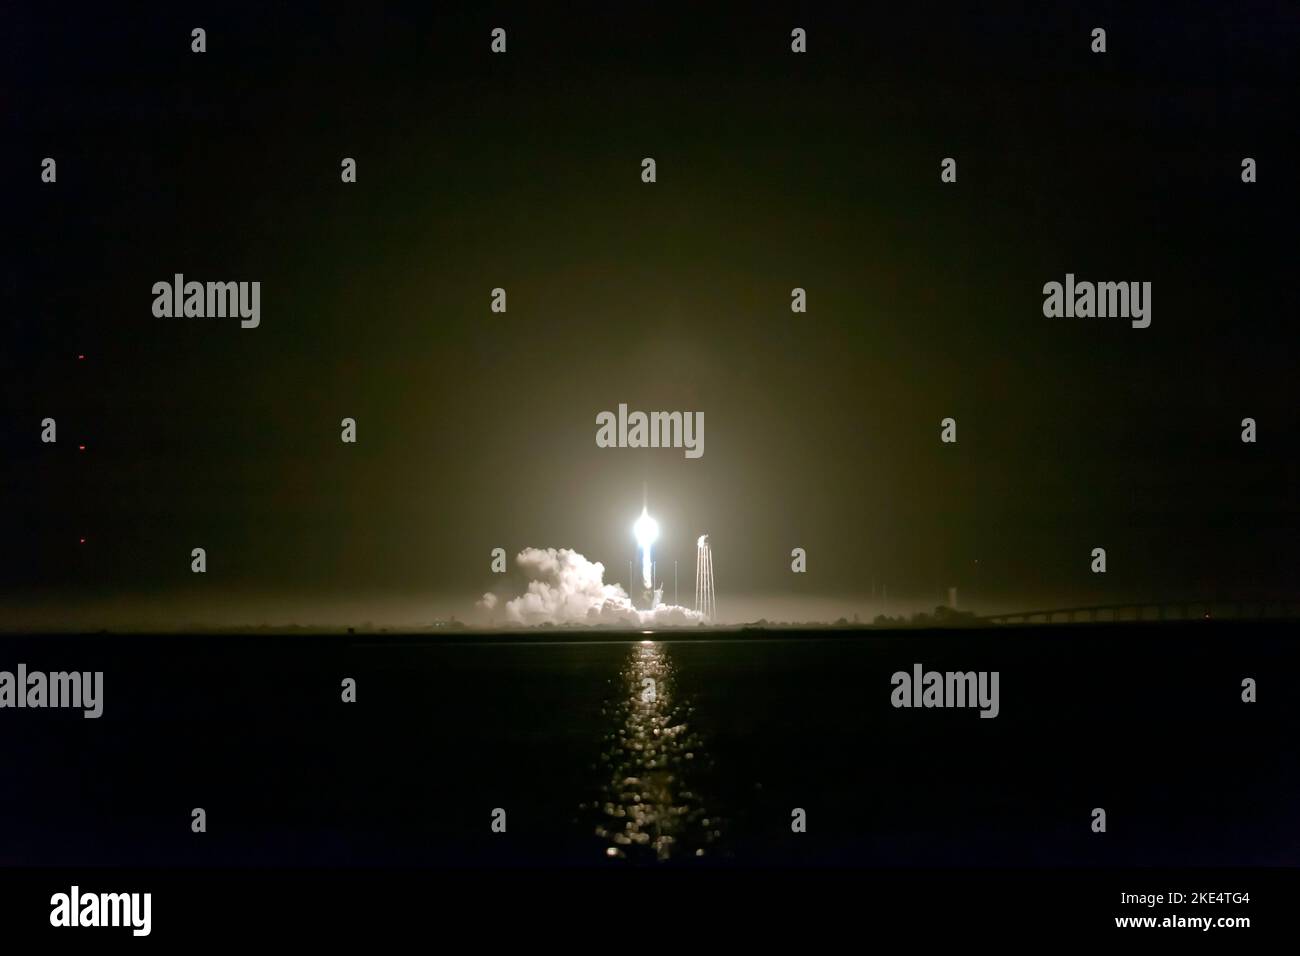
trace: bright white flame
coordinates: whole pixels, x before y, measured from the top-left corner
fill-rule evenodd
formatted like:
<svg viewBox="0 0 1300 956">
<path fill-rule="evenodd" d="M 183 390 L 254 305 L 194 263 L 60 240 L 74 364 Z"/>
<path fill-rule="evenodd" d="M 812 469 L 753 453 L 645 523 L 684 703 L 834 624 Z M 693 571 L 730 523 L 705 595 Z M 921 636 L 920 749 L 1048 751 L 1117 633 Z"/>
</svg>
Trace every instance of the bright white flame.
<svg viewBox="0 0 1300 956">
<path fill-rule="evenodd" d="M 653 588 L 653 569 L 651 553 L 651 549 L 654 542 L 658 538 L 659 528 L 657 522 L 649 516 L 647 510 L 643 508 L 643 512 L 634 525 L 633 532 L 642 555 L 642 573 L 643 585 L 647 588 Z"/>
<path fill-rule="evenodd" d="M 649 549 L 652 544 L 657 540 L 659 529 L 657 522 L 643 508 L 643 513 L 636 522 L 633 529 L 638 546 L 644 551 Z"/>
</svg>

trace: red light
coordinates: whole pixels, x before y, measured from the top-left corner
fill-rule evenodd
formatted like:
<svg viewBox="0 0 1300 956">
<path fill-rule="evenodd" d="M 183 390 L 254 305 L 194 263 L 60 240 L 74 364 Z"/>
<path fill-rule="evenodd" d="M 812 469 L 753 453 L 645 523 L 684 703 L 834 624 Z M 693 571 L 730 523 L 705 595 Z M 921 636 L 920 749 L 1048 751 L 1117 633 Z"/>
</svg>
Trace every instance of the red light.
<svg viewBox="0 0 1300 956">
<path fill-rule="evenodd" d="M 84 545 L 86 542 L 86 538 L 83 537 L 79 539 L 79 543 Z"/>
<path fill-rule="evenodd" d="M 87 447 L 83 444 L 82 444 L 78 446 L 78 447 L 80 451 L 85 451 Z"/>
<path fill-rule="evenodd" d="M 83 354 L 78 354 L 77 358 L 79 361 L 85 359 L 85 355 Z"/>
</svg>

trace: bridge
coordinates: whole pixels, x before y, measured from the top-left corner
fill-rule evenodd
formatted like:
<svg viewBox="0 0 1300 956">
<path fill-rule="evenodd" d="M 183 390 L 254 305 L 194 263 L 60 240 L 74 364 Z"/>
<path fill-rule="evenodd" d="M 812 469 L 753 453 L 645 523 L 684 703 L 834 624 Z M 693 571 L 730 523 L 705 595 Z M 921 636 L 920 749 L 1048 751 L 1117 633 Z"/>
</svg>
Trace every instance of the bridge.
<svg viewBox="0 0 1300 956">
<path fill-rule="evenodd" d="M 979 620 L 997 624 L 1031 623 L 1037 621 L 1051 623 L 1059 619 L 1066 622 L 1190 620 L 1280 620 L 1300 618 L 1300 600 L 1220 601 L 1222 600 L 1194 600 L 1112 604 L 1000 613 L 982 616 Z"/>
</svg>

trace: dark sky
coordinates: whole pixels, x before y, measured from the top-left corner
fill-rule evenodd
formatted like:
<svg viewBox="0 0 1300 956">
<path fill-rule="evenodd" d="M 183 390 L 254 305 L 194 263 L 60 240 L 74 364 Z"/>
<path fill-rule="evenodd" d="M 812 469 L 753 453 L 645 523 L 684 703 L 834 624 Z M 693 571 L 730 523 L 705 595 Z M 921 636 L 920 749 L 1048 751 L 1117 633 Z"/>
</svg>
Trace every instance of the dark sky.
<svg viewBox="0 0 1300 956">
<path fill-rule="evenodd" d="M 168 619 L 194 623 L 410 621 L 470 612 L 478 593 L 515 587 L 488 573 L 491 548 L 574 547 L 624 580 L 644 488 L 664 530 L 658 556 L 692 582 L 695 536 L 711 533 L 724 618 L 873 615 L 872 582 L 887 584 L 896 610 L 936 605 L 952 585 L 977 609 L 1182 597 L 1295 595 L 1300 525 L 1296 258 L 1298 9 L 1282 2 L 1128 11 L 1129 4 L 995 10 L 908 4 L 908 12 L 809 13 L 803 3 L 752 10 L 630 4 L 546 14 L 522 5 L 480 5 L 456 15 L 422 3 L 337 16 L 174 4 L 153 15 L 40 9 L 6 13 L 3 177 L 10 252 L 3 259 L 1 595 L 18 622 L 113 626 Z M 634 409 L 704 411 L 705 454 L 595 447 L 595 415 L 623 402 Z M 1070 272 L 1082 279 L 1152 282 L 1152 324 L 1042 316 L 1042 285 Z M 151 285 L 179 272 L 192 279 L 261 281 L 262 322 L 153 317 Z M 808 29 L 809 53 L 788 52 L 792 27 Z M 1107 28 L 1109 53 L 1088 52 L 1092 27 Z M 58 184 L 38 181 L 42 157 L 58 159 Z M 508 30 L 508 54 L 488 52 L 493 26 Z M 208 549 L 208 575 L 189 573 L 194 546 Z M 958 444 L 940 444 L 939 421 L 957 418 Z M 1258 159 L 1259 183 L 1240 182 L 1241 157 Z M 58 419 L 58 445 L 39 442 L 43 417 Z M 790 573 L 792 547 L 808 549 L 808 574 Z M 1090 574 L 1089 552 L 1107 548 L 1108 574 Z M 358 444 L 339 442 L 342 417 L 358 420 Z M 358 183 L 339 182 L 342 157 L 358 159 Z M 1258 444 L 1239 441 L 1244 416 L 1258 419 Z M 958 159 L 958 183 L 939 182 L 944 156 Z M 488 311 L 493 287 L 508 290 L 508 313 Z M 808 289 L 809 312 L 790 313 L 794 286 Z M 208 53 L 190 53 L 192 27 L 207 29 Z M 644 156 L 658 161 L 658 183 L 640 182 Z"/>
</svg>

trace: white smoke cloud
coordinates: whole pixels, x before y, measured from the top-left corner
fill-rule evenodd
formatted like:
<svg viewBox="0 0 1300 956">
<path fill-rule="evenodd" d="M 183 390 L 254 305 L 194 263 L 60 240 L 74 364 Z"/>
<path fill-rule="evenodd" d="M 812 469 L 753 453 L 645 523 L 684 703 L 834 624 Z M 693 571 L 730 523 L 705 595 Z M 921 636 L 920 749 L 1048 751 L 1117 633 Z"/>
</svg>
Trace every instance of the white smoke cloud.
<svg viewBox="0 0 1300 956">
<path fill-rule="evenodd" d="M 662 605 L 652 610 L 636 609 L 621 585 L 603 582 L 604 570 L 603 563 L 590 561 L 572 549 L 526 548 L 516 556 L 516 563 L 529 579 L 526 593 L 505 602 L 506 619 L 511 623 L 532 626 L 550 623 L 556 625 L 646 626 L 687 625 L 699 623 L 703 618 L 695 611 L 675 605 Z M 489 611 L 497 606 L 497 595 L 488 593 L 477 603 Z"/>
</svg>

